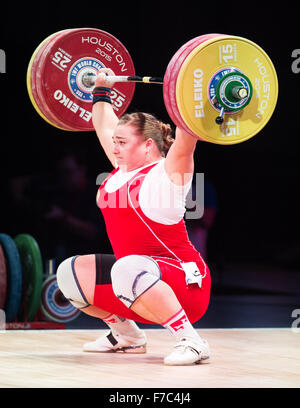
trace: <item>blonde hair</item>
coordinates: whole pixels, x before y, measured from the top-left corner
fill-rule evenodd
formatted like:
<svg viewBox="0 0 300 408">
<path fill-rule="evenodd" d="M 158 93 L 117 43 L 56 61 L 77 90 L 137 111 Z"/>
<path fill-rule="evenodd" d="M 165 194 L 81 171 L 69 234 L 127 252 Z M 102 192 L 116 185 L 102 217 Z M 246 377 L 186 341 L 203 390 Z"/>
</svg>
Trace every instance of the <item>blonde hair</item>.
<svg viewBox="0 0 300 408">
<path fill-rule="evenodd" d="M 161 154 L 165 157 L 166 154 L 174 141 L 174 139 L 172 136 L 172 129 L 170 125 L 164 123 L 159 120 L 154 116 L 150 114 L 141 112 L 135 112 L 137 113 L 126 114 L 121 117 L 119 121 L 119 125 L 129 124 L 135 126 L 139 133 L 144 136 L 144 141 L 150 138 L 153 139 Z"/>
</svg>

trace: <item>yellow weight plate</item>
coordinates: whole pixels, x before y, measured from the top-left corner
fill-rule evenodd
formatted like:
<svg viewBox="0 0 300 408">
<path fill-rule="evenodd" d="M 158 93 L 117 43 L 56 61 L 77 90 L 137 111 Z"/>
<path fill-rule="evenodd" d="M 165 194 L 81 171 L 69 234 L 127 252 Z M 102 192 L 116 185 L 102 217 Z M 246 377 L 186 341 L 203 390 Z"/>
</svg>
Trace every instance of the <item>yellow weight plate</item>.
<svg viewBox="0 0 300 408">
<path fill-rule="evenodd" d="M 64 128 L 63 128 L 52 122 L 42 113 L 37 104 L 35 100 L 32 92 L 31 79 L 31 74 L 32 66 L 37 55 L 42 46 L 47 42 L 53 37 L 64 30 L 62 30 L 53 34 L 52 34 L 40 43 L 33 53 L 29 62 L 27 70 L 26 78 L 26 82 L 28 94 L 30 99 L 33 106 L 37 112 L 46 122 L 55 127 L 62 130 L 69 130 Z"/>
<path fill-rule="evenodd" d="M 218 144 L 234 144 L 242 142 L 254 136 L 266 125 L 273 113 L 276 105 L 278 94 L 278 82 L 275 69 L 268 55 L 257 45 L 251 41 L 241 37 L 225 35 L 206 41 L 194 49 L 186 58 L 179 71 L 176 83 L 176 101 L 180 115 L 190 130 L 200 138 L 206 141 Z M 216 124 L 215 120 L 219 113 L 212 105 L 209 95 L 209 86 L 211 79 L 224 69 L 233 67 L 243 73 L 249 78 L 253 88 L 253 95 L 249 104 L 239 112 L 226 114 L 222 125 Z"/>
</svg>

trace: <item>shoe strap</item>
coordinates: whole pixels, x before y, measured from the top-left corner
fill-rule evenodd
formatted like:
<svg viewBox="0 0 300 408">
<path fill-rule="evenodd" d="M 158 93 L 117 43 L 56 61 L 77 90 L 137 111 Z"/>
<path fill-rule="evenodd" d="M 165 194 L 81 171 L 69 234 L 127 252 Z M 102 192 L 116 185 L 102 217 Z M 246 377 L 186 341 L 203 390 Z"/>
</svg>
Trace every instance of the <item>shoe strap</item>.
<svg viewBox="0 0 300 408">
<path fill-rule="evenodd" d="M 178 348 L 183 347 L 184 349 L 188 348 L 192 351 L 196 353 L 198 355 L 200 354 L 198 350 L 192 346 L 193 345 L 188 344 L 188 340 L 186 339 L 182 339 L 179 343 L 174 346 L 174 348 Z"/>
<path fill-rule="evenodd" d="M 111 331 L 107 336 L 107 338 L 112 345 L 115 346 L 118 342 L 113 335 Z"/>
</svg>

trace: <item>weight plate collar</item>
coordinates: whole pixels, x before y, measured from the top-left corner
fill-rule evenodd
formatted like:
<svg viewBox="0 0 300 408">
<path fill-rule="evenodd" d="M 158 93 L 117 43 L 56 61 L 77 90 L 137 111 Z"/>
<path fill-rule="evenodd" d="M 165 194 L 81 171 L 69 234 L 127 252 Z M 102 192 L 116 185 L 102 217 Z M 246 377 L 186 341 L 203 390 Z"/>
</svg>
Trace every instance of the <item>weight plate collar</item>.
<svg viewBox="0 0 300 408">
<path fill-rule="evenodd" d="M 234 67 L 224 67 L 213 75 L 207 87 L 207 93 L 208 99 L 212 107 L 216 108 L 216 111 L 220 112 L 223 106 L 225 113 L 232 113 L 237 112 L 245 107 L 250 101 L 253 93 L 253 89 L 250 80 L 238 69 Z M 236 98 L 231 92 L 234 87 L 240 87 L 246 91 L 246 94 L 244 98 Z"/>
</svg>

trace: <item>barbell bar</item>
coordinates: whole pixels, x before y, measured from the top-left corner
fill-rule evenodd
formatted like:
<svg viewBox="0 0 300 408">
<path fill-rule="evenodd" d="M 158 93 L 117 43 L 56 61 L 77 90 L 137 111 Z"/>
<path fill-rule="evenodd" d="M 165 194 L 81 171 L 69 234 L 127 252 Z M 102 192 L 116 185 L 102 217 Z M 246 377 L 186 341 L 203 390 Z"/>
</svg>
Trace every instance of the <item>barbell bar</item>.
<svg viewBox="0 0 300 408">
<path fill-rule="evenodd" d="M 123 82 L 132 82 L 139 83 L 137 82 L 156 84 L 163 84 L 163 78 L 159 77 L 141 76 L 124 76 L 118 75 L 114 76 L 110 75 L 107 75 L 105 79 L 108 83 Z M 95 86 L 95 80 L 97 75 L 93 73 L 89 73 L 85 74 L 90 78 L 90 82 L 91 86 Z"/>
</svg>

